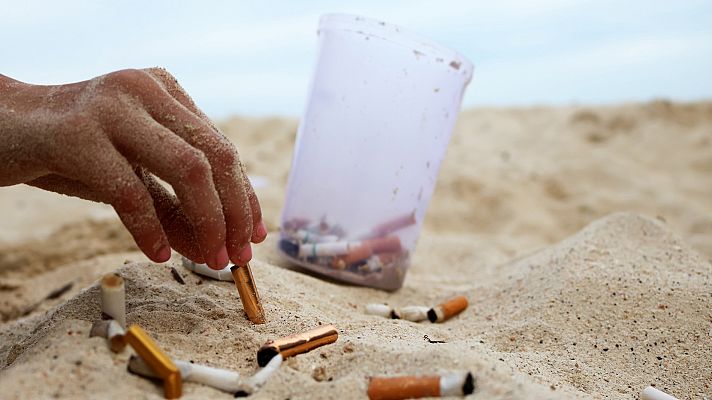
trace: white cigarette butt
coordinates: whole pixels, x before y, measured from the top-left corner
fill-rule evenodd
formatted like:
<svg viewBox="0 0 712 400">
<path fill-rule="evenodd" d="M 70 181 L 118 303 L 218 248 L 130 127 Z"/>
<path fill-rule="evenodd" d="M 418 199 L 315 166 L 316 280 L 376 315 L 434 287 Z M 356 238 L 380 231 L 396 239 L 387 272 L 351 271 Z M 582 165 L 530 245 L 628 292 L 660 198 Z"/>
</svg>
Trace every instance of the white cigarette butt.
<svg viewBox="0 0 712 400">
<path fill-rule="evenodd" d="M 183 381 L 197 383 L 212 387 L 219 390 L 238 396 L 250 395 L 257 391 L 265 384 L 268 379 L 279 367 L 284 359 L 279 354 L 272 358 L 266 366 L 258 371 L 252 376 L 247 378 L 243 377 L 237 372 L 188 362 L 180 360 L 174 360 L 175 365 L 179 368 Z M 141 357 L 135 355 L 130 358 L 128 366 L 128 370 L 133 373 L 148 378 L 158 378 L 158 376 L 145 362 Z"/>
<path fill-rule="evenodd" d="M 474 378 L 471 373 L 467 372 L 458 373 L 443 374 L 440 379 L 440 397 L 453 396 L 461 396 L 471 394 L 474 389 Z"/>
<path fill-rule="evenodd" d="M 213 279 L 224 281 L 234 281 L 230 268 L 234 265 L 230 264 L 225 268 L 220 270 L 215 270 L 209 267 L 205 264 L 198 264 L 184 257 L 183 256 L 182 261 L 183 267 L 197 274 L 209 277 Z"/>
<path fill-rule="evenodd" d="M 389 306 L 385 304 L 373 303 L 367 304 L 365 310 L 366 314 L 380 316 L 386 318 L 394 318 L 398 314 L 394 314 L 394 310 Z"/>
<path fill-rule="evenodd" d="M 355 242 L 351 243 L 342 241 L 343 242 L 315 243 L 307 243 L 299 245 L 299 252 L 298 254 L 299 258 L 329 256 L 338 256 L 347 254 L 350 248 L 355 247 L 361 243 Z"/>
<path fill-rule="evenodd" d="M 101 302 L 102 312 L 104 315 L 104 319 L 111 319 L 115 320 L 120 324 L 122 328 L 126 328 L 125 288 L 124 279 L 117 274 L 112 273 L 104 276 L 101 281 Z"/>
<path fill-rule="evenodd" d="M 641 396 L 641 400 L 677 400 L 675 397 L 668 394 L 651 386 L 649 386 L 643 390 Z"/>
<path fill-rule="evenodd" d="M 428 312 L 430 309 L 429 307 L 421 306 L 408 306 L 399 309 L 395 312 L 400 316 L 401 319 L 407 320 L 413 322 L 418 322 L 423 321 L 428 319 Z"/>
</svg>

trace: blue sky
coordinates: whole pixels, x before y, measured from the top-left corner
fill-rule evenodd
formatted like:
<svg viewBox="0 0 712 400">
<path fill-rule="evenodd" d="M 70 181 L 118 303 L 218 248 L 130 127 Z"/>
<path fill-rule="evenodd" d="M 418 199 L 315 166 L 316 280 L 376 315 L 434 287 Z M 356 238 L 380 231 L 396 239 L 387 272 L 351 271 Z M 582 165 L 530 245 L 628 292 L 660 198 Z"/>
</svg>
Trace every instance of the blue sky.
<svg viewBox="0 0 712 400">
<path fill-rule="evenodd" d="M 354 13 L 398 24 L 459 51 L 475 63 L 475 73 L 464 100 L 464 106 L 602 103 L 648 100 L 662 97 L 677 100 L 711 99 L 712 91 L 712 1 L 569 1 L 553 0 L 531 1 L 360 1 L 349 4 L 314 0 L 298 2 L 217 1 L 191 2 L 25 1 L 0 1 L 0 73 L 32 83 L 58 83 L 82 80 L 114 70 L 129 67 L 166 66 L 211 117 L 224 117 L 233 113 L 253 115 L 300 115 L 306 99 L 307 87 L 316 49 L 316 29 L 319 15 L 330 12 Z"/>
</svg>

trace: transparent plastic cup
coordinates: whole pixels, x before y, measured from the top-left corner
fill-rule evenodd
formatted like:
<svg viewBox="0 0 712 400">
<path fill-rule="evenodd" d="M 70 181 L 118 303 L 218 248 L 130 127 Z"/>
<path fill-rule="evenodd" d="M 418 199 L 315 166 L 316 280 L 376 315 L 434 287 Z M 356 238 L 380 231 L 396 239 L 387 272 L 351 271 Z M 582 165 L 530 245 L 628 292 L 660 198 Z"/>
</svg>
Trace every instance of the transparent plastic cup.
<svg viewBox="0 0 712 400">
<path fill-rule="evenodd" d="M 351 15 L 329 14 L 321 18 L 319 28 L 319 52 L 312 78 L 308 103 L 299 128 L 289 179 L 286 201 L 282 217 L 279 250 L 299 266 L 335 279 L 386 290 L 396 290 L 402 286 L 458 112 L 464 91 L 471 78 L 473 68 L 470 62 L 454 51 L 405 31 L 399 27 L 375 20 Z"/>
</svg>

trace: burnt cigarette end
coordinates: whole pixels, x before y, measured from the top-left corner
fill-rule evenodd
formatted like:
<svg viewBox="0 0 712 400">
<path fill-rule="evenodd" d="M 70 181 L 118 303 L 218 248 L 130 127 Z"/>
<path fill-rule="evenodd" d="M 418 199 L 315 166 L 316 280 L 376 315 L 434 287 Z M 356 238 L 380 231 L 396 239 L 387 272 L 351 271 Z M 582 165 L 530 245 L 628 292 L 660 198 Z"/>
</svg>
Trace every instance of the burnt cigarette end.
<svg viewBox="0 0 712 400">
<path fill-rule="evenodd" d="M 468 372 L 465 382 L 462 388 L 462 389 L 464 395 L 469 395 L 473 393 L 476 387 L 475 382 L 474 376 L 470 373 Z"/>
<path fill-rule="evenodd" d="M 428 319 L 429 321 L 433 323 L 437 321 L 437 315 L 434 309 L 431 308 L 427 313 Z"/>
<path fill-rule="evenodd" d="M 102 286 L 104 286 L 108 288 L 117 288 L 123 285 L 125 283 L 124 282 L 123 278 L 119 275 L 115 273 L 105 275 L 102 279 Z"/>
<path fill-rule="evenodd" d="M 392 310 L 390 314 L 390 318 L 393 319 L 400 319 L 400 317 L 396 311 L 397 310 Z"/>
<path fill-rule="evenodd" d="M 261 367 L 265 367 L 273 357 L 279 354 L 279 350 L 274 347 L 265 345 L 258 350 L 257 357 L 258 365 Z"/>
<path fill-rule="evenodd" d="M 243 390 L 239 390 L 241 391 L 237 391 L 234 395 L 235 398 L 247 397 L 251 394 Z"/>
</svg>

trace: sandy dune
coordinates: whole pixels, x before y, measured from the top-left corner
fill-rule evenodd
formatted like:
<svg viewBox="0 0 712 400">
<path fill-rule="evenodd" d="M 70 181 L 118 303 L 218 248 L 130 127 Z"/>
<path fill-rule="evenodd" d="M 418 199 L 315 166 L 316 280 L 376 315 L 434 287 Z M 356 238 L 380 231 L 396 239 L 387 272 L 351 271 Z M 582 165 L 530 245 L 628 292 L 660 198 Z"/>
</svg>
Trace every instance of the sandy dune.
<svg viewBox="0 0 712 400">
<path fill-rule="evenodd" d="M 712 398 L 712 103 L 678 104 L 660 101 L 619 106 L 515 109 L 479 109 L 462 112 L 404 289 L 394 293 L 334 284 L 288 269 L 274 248 L 296 125 L 296 120 L 233 118 L 220 126 L 237 143 L 251 174 L 265 178 L 267 185 L 257 188 L 272 236 L 257 248 L 253 269 L 270 323 L 255 327 L 245 319 L 233 284 L 203 279 L 181 269 L 178 255 L 165 266 L 147 263 L 109 208 L 24 187 L 0 188 L 0 340 L 0 384 L 3 398 L 92 397 L 161 398 L 161 387 L 125 372 L 129 351 L 114 356 L 101 340 L 86 338 L 92 321 L 99 317 L 97 277 L 116 268 L 128 281 L 128 320 L 146 328 L 172 356 L 251 374 L 256 369 L 255 352 L 265 340 L 328 323 L 336 324 L 341 334 L 337 343 L 289 360 L 255 398 L 363 398 L 368 375 L 413 374 L 470 369 L 478 379 L 474 399 L 591 398 L 635 399 L 651 383 L 681 399 Z M 363 308 L 367 302 L 431 305 L 455 294 L 466 294 L 472 306 L 463 314 L 443 324 L 419 324 L 364 315 Z M 194 384 L 185 385 L 185 398 L 230 398 L 226 394 Z M 188 284 L 180 285 L 170 276 L 170 266 L 180 269 Z M 447 343 L 431 344 L 424 336 Z"/>
</svg>

